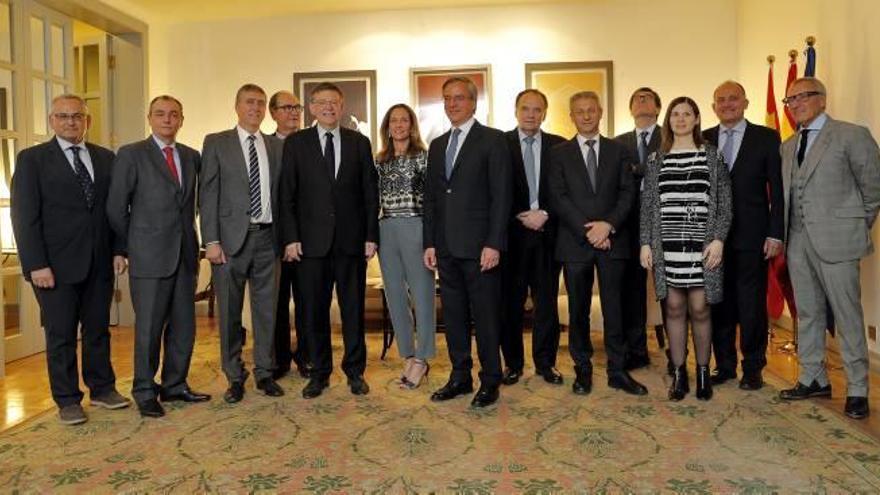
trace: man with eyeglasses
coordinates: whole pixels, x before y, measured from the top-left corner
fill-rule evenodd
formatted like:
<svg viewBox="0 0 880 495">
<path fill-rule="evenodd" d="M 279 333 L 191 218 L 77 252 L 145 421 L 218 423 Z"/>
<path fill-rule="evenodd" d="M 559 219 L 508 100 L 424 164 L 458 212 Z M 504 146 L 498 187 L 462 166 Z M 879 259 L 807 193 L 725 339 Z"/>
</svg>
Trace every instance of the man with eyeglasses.
<svg viewBox="0 0 880 495">
<path fill-rule="evenodd" d="M 199 206 L 202 238 L 207 258 L 212 265 L 212 275 L 217 296 L 220 318 L 221 365 L 229 385 L 223 397 L 227 403 L 237 403 L 243 399 L 245 382 L 249 375 L 242 358 L 243 336 L 241 329 L 245 289 L 248 285 L 253 329 L 253 359 L 256 388 L 271 397 L 283 396 L 285 391 L 274 380 L 274 324 L 278 262 L 281 247 L 278 204 L 281 167 L 281 150 L 279 141 L 267 138 L 259 131 L 266 109 L 266 93 L 257 85 L 248 83 L 240 87 L 236 94 L 234 107 L 239 120 L 234 128 L 205 136 L 203 145 L 202 166 L 199 178 L 200 190 Z"/>
<path fill-rule="evenodd" d="M 733 222 L 724 247 L 724 300 L 712 307 L 712 345 L 716 366 L 712 374 L 712 383 L 718 385 L 737 377 L 737 323 L 740 329 L 739 347 L 742 354 L 742 377 L 738 386 L 744 390 L 757 390 L 763 387 L 762 371 L 765 366 L 768 337 L 768 321 L 766 303 L 768 272 L 768 261 L 781 252 L 783 233 L 783 191 L 779 150 L 780 139 L 776 131 L 748 122 L 743 115 L 749 103 L 742 85 L 734 81 L 725 81 L 714 90 L 712 107 L 721 124 L 703 131 L 704 138 L 719 149 L 730 175 L 733 198 Z"/>
<path fill-rule="evenodd" d="M 334 285 L 341 313 L 344 350 L 341 366 L 353 395 L 367 395 L 370 389 L 364 378 L 366 363 L 366 346 L 364 330 L 364 318 L 367 262 L 375 255 L 378 245 L 378 176 L 374 164 L 369 139 L 356 131 L 343 127 L 340 122 L 344 108 L 344 95 L 338 86 L 325 82 L 315 86 L 309 94 L 309 110 L 317 122 L 315 126 L 292 135 L 284 142 L 281 200 L 281 218 L 283 225 L 284 261 L 295 261 L 302 306 L 305 310 L 304 323 L 312 367 L 309 384 L 301 391 L 305 399 L 317 398 L 329 384 L 329 378 L 333 368 L 330 317 L 330 310 Z"/>
<path fill-rule="evenodd" d="M 290 372 L 292 362 L 294 363 L 300 376 L 308 379 L 311 367 L 304 329 L 303 316 L 304 309 L 302 305 L 295 274 L 295 262 L 282 261 L 281 265 L 275 327 L 275 347 L 276 367 L 274 375 L 277 380 Z M 289 136 L 301 129 L 303 107 L 296 95 L 284 90 L 275 93 L 270 97 L 268 105 L 271 118 L 276 122 L 276 131 L 269 138 L 276 138 L 282 142 Z M 296 335 L 296 351 L 292 351 L 289 302 L 292 295 L 294 302 L 294 324 Z"/>
<path fill-rule="evenodd" d="M 798 133 L 784 142 L 781 149 L 786 213 L 787 256 L 798 312 L 798 342 L 799 376 L 795 387 L 779 392 L 782 400 L 798 400 L 813 397 L 830 397 L 832 392 L 825 365 L 826 297 L 834 313 L 847 382 L 845 414 L 855 420 L 869 416 L 868 391 L 869 365 L 860 288 L 860 259 L 873 252 L 870 232 L 880 208 L 880 151 L 868 128 L 831 118 L 826 112 L 826 88 L 820 80 L 810 77 L 797 79 L 789 88 L 784 101 L 798 125 Z"/>
<path fill-rule="evenodd" d="M 81 334 L 83 379 L 90 392 L 91 404 L 109 409 L 125 408 L 131 403 L 117 392 L 110 354 L 109 315 L 115 275 L 125 272 L 124 241 L 112 233 L 105 210 L 114 156 L 110 150 L 84 141 L 91 121 L 85 101 L 79 96 L 67 94 L 53 98 L 49 122 L 55 136 L 46 142 L 24 150 L 19 154 L 11 188 L 11 218 L 23 275 L 32 285 L 39 305 L 46 338 L 46 355 L 52 396 L 59 409 L 60 422 L 71 426 L 88 420 L 80 404 L 84 394 L 79 390 L 79 372 L 77 362 L 77 340 Z"/>
</svg>

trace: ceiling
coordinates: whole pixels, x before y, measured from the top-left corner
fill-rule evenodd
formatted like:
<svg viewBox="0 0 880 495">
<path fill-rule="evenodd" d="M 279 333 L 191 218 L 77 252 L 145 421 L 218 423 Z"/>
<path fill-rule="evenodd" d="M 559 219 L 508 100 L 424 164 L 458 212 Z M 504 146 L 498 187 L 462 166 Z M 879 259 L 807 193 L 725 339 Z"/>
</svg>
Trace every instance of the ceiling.
<svg viewBox="0 0 880 495">
<path fill-rule="evenodd" d="M 167 22 L 184 22 L 278 16 L 286 16 L 300 14 L 415 9 L 491 6 L 537 3 L 543 0 L 336 0 L 328 1 L 306 0 L 117 0 L 104 0 L 107 4 L 147 22 L 159 20 Z"/>
</svg>

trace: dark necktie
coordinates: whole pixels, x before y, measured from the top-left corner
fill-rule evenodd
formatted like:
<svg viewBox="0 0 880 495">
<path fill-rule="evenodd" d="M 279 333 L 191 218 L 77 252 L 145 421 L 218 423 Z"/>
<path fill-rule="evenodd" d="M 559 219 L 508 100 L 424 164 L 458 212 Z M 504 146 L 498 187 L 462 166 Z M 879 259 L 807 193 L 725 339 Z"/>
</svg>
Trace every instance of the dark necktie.
<svg viewBox="0 0 880 495">
<path fill-rule="evenodd" d="M 587 170 L 592 189 L 595 194 L 597 191 L 597 174 L 598 170 L 597 155 L 594 147 L 596 143 L 595 139 L 586 140 L 586 145 L 588 146 L 587 159 Z"/>
<path fill-rule="evenodd" d="M 526 146 L 523 156 L 524 165 L 529 191 L 529 201 L 530 205 L 534 204 L 538 199 L 537 182 L 535 162 L 535 156 L 533 148 L 533 144 L 536 139 L 532 136 L 528 136 L 524 138 Z"/>
<path fill-rule="evenodd" d="M 722 150 L 722 156 L 729 171 L 731 171 L 733 167 L 734 155 L 734 129 L 725 129 L 724 131 L 726 138 L 725 144 Z"/>
<path fill-rule="evenodd" d="M 95 189 L 93 180 L 81 159 L 79 152 L 83 149 L 78 146 L 72 146 L 68 149 L 73 152 L 73 162 L 76 176 L 86 200 L 87 206 L 90 211 L 93 207 L 95 202 Z"/>
<path fill-rule="evenodd" d="M 335 180 L 336 173 L 335 160 L 335 148 L 333 136 L 332 132 L 326 132 L 325 137 L 324 157 L 329 175 L 331 180 Z"/>
<path fill-rule="evenodd" d="M 800 138 L 799 147 L 797 153 L 797 161 L 798 167 L 800 167 L 805 157 L 808 141 L 808 133 L 812 129 L 802 129 L 800 132 Z"/>
<path fill-rule="evenodd" d="M 255 135 L 248 136 L 249 146 L 249 185 L 250 197 L 249 214 L 252 219 L 259 218 L 262 214 L 260 172 L 258 156 L 255 144 Z"/>
<path fill-rule="evenodd" d="M 174 159 L 174 148 L 170 146 L 163 147 L 166 163 L 172 176 L 177 184 L 180 185 L 180 180 Z"/>
<path fill-rule="evenodd" d="M 648 132 L 643 130 L 640 134 L 640 138 L 638 144 L 638 150 L 640 161 L 642 164 L 646 163 L 648 148 L 648 144 L 647 140 Z"/>
<path fill-rule="evenodd" d="M 461 132 L 460 128 L 454 128 L 451 134 L 451 138 L 448 146 L 446 150 L 445 163 L 445 172 L 447 180 L 449 180 L 453 171 L 455 158 L 458 147 L 458 139 Z"/>
</svg>

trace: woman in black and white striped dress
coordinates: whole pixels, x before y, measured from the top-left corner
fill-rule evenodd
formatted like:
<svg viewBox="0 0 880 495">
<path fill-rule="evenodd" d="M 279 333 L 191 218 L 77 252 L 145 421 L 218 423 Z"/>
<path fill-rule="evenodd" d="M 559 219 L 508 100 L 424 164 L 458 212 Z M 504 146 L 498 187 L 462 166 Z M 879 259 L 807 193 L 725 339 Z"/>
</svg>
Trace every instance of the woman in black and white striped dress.
<svg viewBox="0 0 880 495">
<path fill-rule="evenodd" d="M 727 169 L 715 147 L 703 142 L 700 130 L 700 114 L 696 103 L 688 97 L 679 97 L 672 101 L 667 110 L 662 130 L 663 138 L 660 151 L 650 157 L 646 171 L 640 214 L 641 262 L 646 269 L 653 269 L 657 298 L 663 300 L 666 310 L 666 326 L 669 336 L 671 358 L 675 367 L 669 394 L 671 400 L 681 400 L 689 390 L 685 361 L 687 344 L 687 316 L 691 317 L 697 366 L 697 399 L 709 400 L 712 395 L 708 364 L 711 350 L 711 315 L 709 305 L 719 302 L 722 297 L 722 264 L 723 244 L 731 223 L 731 192 Z"/>
</svg>

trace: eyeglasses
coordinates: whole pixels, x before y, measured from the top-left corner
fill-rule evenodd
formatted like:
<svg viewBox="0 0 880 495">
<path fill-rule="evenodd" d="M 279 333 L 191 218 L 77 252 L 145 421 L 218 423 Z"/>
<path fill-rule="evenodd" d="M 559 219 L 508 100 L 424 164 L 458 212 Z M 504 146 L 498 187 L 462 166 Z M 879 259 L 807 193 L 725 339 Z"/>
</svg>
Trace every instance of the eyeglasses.
<svg viewBox="0 0 880 495">
<path fill-rule="evenodd" d="M 822 95 L 824 94 L 818 91 L 805 91 L 782 99 L 782 103 L 787 106 L 789 106 L 795 103 L 800 103 L 813 96 Z"/>
<path fill-rule="evenodd" d="M 289 113 L 293 113 L 294 112 L 298 113 L 303 111 L 303 107 L 300 103 L 295 105 L 286 105 L 278 106 L 277 105 L 276 110 L 284 111 Z"/>
<path fill-rule="evenodd" d="M 86 114 L 82 113 L 71 113 L 73 114 L 65 113 L 54 113 L 53 116 L 55 118 L 62 121 L 68 121 L 81 122 L 85 120 Z"/>
</svg>

